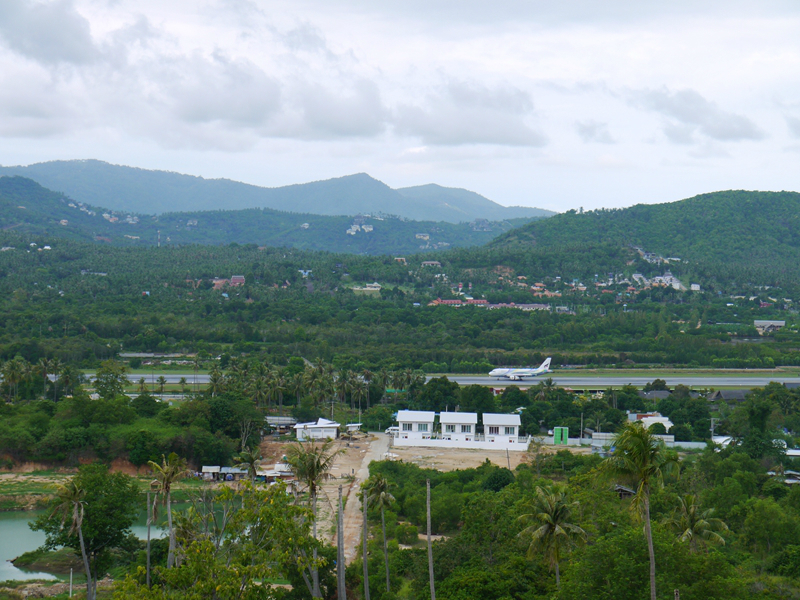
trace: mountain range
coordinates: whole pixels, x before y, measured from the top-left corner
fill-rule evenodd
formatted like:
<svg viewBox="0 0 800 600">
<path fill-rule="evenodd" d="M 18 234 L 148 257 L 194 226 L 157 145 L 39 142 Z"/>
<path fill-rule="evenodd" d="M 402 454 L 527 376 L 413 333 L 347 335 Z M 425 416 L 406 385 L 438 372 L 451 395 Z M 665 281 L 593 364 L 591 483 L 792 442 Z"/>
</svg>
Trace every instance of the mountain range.
<svg viewBox="0 0 800 600">
<path fill-rule="evenodd" d="M 77 201 L 61 193 L 50 190 L 30 179 L 18 176 L 1 176 L 0 181 L 0 229 L 10 233 L 62 238 L 127 246 L 150 246 L 158 244 L 179 244 L 220 245 L 233 243 L 359 254 L 403 254 L 444 248 L 483 245 L 501 233 L 525 223 L 530 219 L 513 219 L 499 222 L 485 221 L 466 223 L 415 221 L 395 217 L 363 216 L 357 217 L 317 215 L 261 209 L 174 212 L 150 215 L 108 209 Z"/>
<path fill-rule="evenodd" d="M 526 207 L 505 207 L 474 192 L 432 184 L 406 188 L 394 189 L 364 173 L 320 181 L 273 188 L 262 187 L 225 179 L 210 179 L 165 171 L 149 170 L 111 164 L 97 160 L 71 160 L 38 163 L 26 166 L 0 166 L 0 175 L 17 175 L 29 178 L 49 189 L 64 193 L 73 200 L 113 210 L 156 215 L 173 212 L 266 208 L 280 211 L 333 216 L 378 215 L 393 215 L 419 221 L 462 223 L 481 219 L 496 221 L 518 218 L 539 218 L 551 216 L 553 211 Z"/>
</svg>

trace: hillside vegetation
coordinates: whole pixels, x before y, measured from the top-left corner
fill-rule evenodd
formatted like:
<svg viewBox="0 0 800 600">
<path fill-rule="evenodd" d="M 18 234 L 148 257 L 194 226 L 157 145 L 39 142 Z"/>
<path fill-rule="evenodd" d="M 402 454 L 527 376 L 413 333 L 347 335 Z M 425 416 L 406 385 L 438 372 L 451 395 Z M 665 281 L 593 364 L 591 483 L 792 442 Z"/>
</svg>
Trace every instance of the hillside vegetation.
<svg viewBox="0 0 800 600">
<path fill-rule="evenodd" d="M 527 221 L 523 219 L 499 222 L 459 223 L 418 222 L 398 218 L 326 216 L 284 212 L 267 209 L 253 209 L 164 213 L 158 216 L 116 211 L 78 202 L 60 193 L 44 188 L 33 180 L 18 177 L 0 177 L 0 228 L 17 232 L 129 246 L 156 245 L 160 240 L 162 245 L 189 244 L 211 245 L 241 243 L 363 254 L 403 254 L 431 249 L 485 244 L 499 234 Z"/>
<path fill-rule="evenodd" d="M 773 284 L 787 283 L 798 276 L 800 259 L 800 193 L 790 192 L 723 191 L 702 195 L 672 203 L 652 205 L 638 205 L 623 209 L 603 209 L 581 213 L 572 210 L 548 220 L 527 225 L 501 236 L 491 244 L 490 250 L 503 251 L 534 247 L 543 250 L 559 251 L 580 245 L 608 244 L 618 246 L 635 246 L 647 251 L 701 265 L 695 268 L 721 275 L 736 267 L 749 279 L 772 280 Z"/>
<path fill-rule="evenodd" d="M 257 208 L 322 215 L 386 214 L 417 220 L 458 223 L 481 219 L 496 221 L 522 217 L 544 217 L 552 215 L 551 211 L 525 207 L 504 207 L 474 192 L 431 185 L 397 191 L 364 173 L 326 180 L 274 188 L 265 188 L 225 179 L 209 179 L 170 172 L 149 170 L 109 164 L 95 159 L 39 163 L 27 166 L 0 167 L 0 175 L 18 175 L 31 178 L 47 188 L 62 192 L 76 200 L 114 210 L 156 214 L 185 211 Z"/>
</svg>

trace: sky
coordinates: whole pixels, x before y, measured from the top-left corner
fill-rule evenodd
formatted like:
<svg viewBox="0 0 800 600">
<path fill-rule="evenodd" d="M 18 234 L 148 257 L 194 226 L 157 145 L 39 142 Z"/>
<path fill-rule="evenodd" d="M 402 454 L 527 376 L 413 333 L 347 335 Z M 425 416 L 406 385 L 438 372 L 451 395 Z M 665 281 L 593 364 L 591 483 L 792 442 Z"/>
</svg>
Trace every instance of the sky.
<svg viewBox="0 0 800 600">
<path fill-rule="evenodd" d="M 16 165 L 55 160 L 94 158 L 117 164 L 235 180 L 272 187 L 365 172 L 395 188 L 430 183 L 471 189 L 503 205 L 533 206 L 559 211 L 673 201 L 718 189 L 800 190 L 800 1 L 756 1 L 486 0 L 0 0 L 0 5 L 0 165 Z"/>
</svg>

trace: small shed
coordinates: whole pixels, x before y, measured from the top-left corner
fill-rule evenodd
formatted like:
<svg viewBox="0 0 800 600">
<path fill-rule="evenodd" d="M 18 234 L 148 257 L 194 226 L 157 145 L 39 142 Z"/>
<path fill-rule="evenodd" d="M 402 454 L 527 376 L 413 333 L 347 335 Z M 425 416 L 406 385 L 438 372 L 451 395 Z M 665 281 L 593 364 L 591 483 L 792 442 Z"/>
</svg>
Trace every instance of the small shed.
<svg viewBox="0 0 800 600">
<path fill-rule="evenodd" d="M 247 470 L 236 467 L 221 467 L 219 473 L 219 479 L 226 481 L 235 481 L 247 478 Z"/>
<path fill-rule="evenodd" d="M 220 466 L 202 466 L 201 471 L 203 479 L 207 481 L 215 481 L 219 479 L 220 472 L 221 468 Z"/>
<path fill-rule="evenodd" d="M 265 419 L 266 423 L 273 429 L 281 433 L 285 433 L 292 429 L 297 423 L 297 419 L 290 416 L 266 416 Z"/>
<path fill-rule="evenodd" d="M 315 440 L 334 439 L 338 438 L 340 424 L 320 417 L 317 422 L 299 423 L 294 426 L 294 428 L 298 441 Z"/>
</svg>

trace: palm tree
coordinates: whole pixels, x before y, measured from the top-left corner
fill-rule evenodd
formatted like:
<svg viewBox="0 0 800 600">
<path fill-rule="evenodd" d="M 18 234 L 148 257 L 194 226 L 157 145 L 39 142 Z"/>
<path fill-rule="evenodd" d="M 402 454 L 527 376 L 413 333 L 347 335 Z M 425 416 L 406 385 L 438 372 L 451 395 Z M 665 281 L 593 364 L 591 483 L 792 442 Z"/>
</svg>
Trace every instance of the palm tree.
<svg viewBox="0 0 800 600">
<path fill-rule="evenodd" d="M 56 486 L 56 505 L 51 516 L 58 514 L 61 516 L 61 523 L 62 529 L 68 519 L 70 523 L 69 535 L 77 533 L 81 550 L 82 558 L 87 579 L 87 600 L 94 600 L 95 594 L 92 577 L 82 531 L 85 503 L 85 490 L 79 488 L 73 479 L 69 479 L 65 484 Z"/>
<path fill-rule="evenodd" d="M 225 387 L 225 376 L 216 364 L 209 374 L 209 385 L 208 389 L 212 397 L 218 395 L 224 391 Z"/>
<path fill-rule="evenodd" d="M 287 462 L 291 467 L 296 478 L 301 482 L 305 484 L 308 490 L 312 506 L 313 522 L 313 537 L 317 538 L 317 496 L 322 482 L 328 478 L 336 458 L 339 454 L 343 453 L 344 449 L 333 449 L 333 441 L 329 439 L 320 444 L 316 443 L 304 444 L 298 443 L 291 445 L 288 449 L 286 455 Z M 319 584 L 319 575 L 318 570 L 315 566 L 312 570 L 312 595 L 316 598 L 322 597 Z M 317 553 L 316 547 L 313 552 L 313 558 L 316 565 Z"/>
<path fill-rule="evenodd" d="M 368 479 L 363 485 L 367 503 L 370 507 L 379 509 L 381 514 L 381 519 L 385 564 L 386 586 L 387 593 L 390 591 L 390 577 L 388 551 L 385 520 L 385 509 L 389 508 L 395 500 L 389 489 L 396 487 L 380 474 L 375 474 Z"/>
<path fill-rule="evenodd" d="M 689 542 L 692 553 L 698 551 L 698 542 L 702 545 L 709 543 L 724 545 L 726 540 L 717 532 L 728 531 L 728 527 L 721 519 L 713 518 L 714 508 L 702 509 L 696 496 L 691 493 L 678 498 L 678 504 L 672 517 L 667 520 L 667 525 L 677 532 L 678 541 Z"/>
<path fill-rule="evenodd" d="M 369 581 L 368 550 L 368 499 L 364 490 L 361 495 L 361 499 L 363 515 L 362 534 L 363 571 L 364 591 L 365 600 L 370 600 Z M 388 574 L 387 577 L 387 592 L 389 591 L 388 582 Z"/>
<path fill-rule="evenodd" d="M 39 370 L 42 374 L 43 378 L 43 397 L 46 397 L 46 386 L 48 374 L 50 373 L 51 367 L 51 360 L 43 356 L 38 362 L 38 366 Z"/>
<path fill-rule="evenodd" d="M 143 394 L 148 392 L 148 388 L 147 386 L 145 377 L 140 377 L 137 383 L 138 385 L 138 390 L 140 394 Z"/>
<path fill-rule="evenodd" d="M 194 376 L 193 385 L 195 393 L 197 392 L 197 375 L 201 362 L 200 357 L 197 355 L 194 356 L 193 363 Z"/>
<path fill-rule="evenodd" d="M 426 479 L 426 505 L 427 527 L 427 551 L 428 559 L 429 581 L 431 597 L 431 600 L 435 600 L 435 591 L 434 574 L 432 548 L 431 529 L 430 489 L 430 480 Z"/>
<path fill-rule="evenodd" d="M 612 444 L 615 448 L 614 453 L 601 464 L 603 470 L 609 474 L 630 480 L 637 488 L 630 507 L 644 520 L 644 529 L 648 547 L 650 566 L 650 590 L 651 600 L 656 600 L 656 583 L 655 578 L 656 568 L 650 516 L 650 493 L 654 487 L 663 485 L 663 477 L 678 466 L 677 456 L 667 451 L 663 441 L 650 432 L 641 422 L 631 422 L 624 425 L 622 430 L 616 435 Z"/>
<path fill-rule="evenodd" d="M 161 464 L 154 461 L 149 461 L 149 464 L 154 473 L 155 478 L 151 485 L 158 493 L 162 494 L 162 500 L 166 506 L 167 510 L 169 538 L 169 544 L 167 564 L 167 568 L 172 568 L 175 558 L 175 533 L 173 525 L 171 506 L 171 488 L 174 483 L 185 476 L 187 472 L 187 466 L 186 461 L 175 454 L 171 453 L 168 458 L 163 455 Z"/>
<path fill-rule="evenodd" d="M 17 357 L 5 363 L 3 367 L 3 381 L 9 385 L 9 391 L 13 391 L 13 397 L 15 401 L 17 397 L 19 384 L 24 375 L 24 368 L 21 359 Z"/>
<path fill-rule="evenodd" d="M 374 376 L 372 372 L 365 368 L 361 373 L 361 380 L 365 383 L 366 395 L 366 409 L 369 409 L 370 405 L 369 388 L 371 382 Z"/>
<path fill-rule="evenodd" d="M 272 374 L 275 390 L 277 392 L 278 398 L 279 414 L 283 414 L 283 395 L 284 391 L 287 391 L 288 382 L 283 370 L 281 369 L 275 369 Z"/>
<path fill-rule="evenodd" d="M 357 400 L 359 412 L 361 410 L 361 402 L 368 393 L 368 387 L 365 382 L 358 378 L 354 378 L 351 384 L 351 398 L 353 402 Z"/>
<path fill-rule="evenodd" d="M 259 450 L 250 451 L 244 450 L 233 459 L 237 462 L 236 467 L 247 471 L 247 474 L 251 481 L 255 481 L 255 478 L 262 459 Z"/>
<path fill-rule="evenodd" d="M 159 386 L 159 394 L 163 396 L 165 386 L 167 382 L 166 378 L 162 375 L 161 374 L 157 380 L 157 382 Z"/>
<path fill-rule="evenodd" d="M 51 371 L 54 377 L 53 383 L 54 391 L 54 402 L 56 401 L 57 395 L 58 378 L 62 368 L 62 364 L 58 358 L 54 358 L 51 360 L 50 367 Z"/>
<path fill-rule="evenodd" d="M 560 559 L 563 551 L 571 548 L 574 543 L 584 541 L 586 537 L 586 532 L 578 526 L 569 522 L 571 515 L 572 508 L 577 506 L 578 502 L 568 502 L 565 491 L 557 487 L 549 488 L 537 487 L 533 500 L 532 513 L 520 515 L 519 520 L 533 523 L 521 531 L 519 535 L 525 538 L 530 537 L 530 544 L 528 550 L 528 558 L 532 557 L 537 551 L 542 551 L 551 568 L 555 573 L 557 589 L 560 589 Z"/>
</svg>

